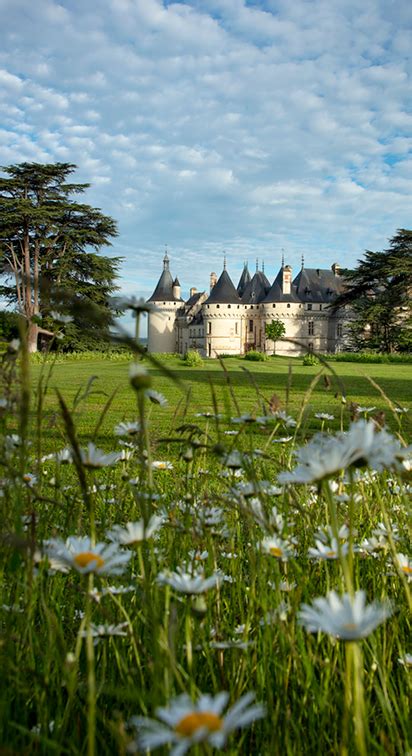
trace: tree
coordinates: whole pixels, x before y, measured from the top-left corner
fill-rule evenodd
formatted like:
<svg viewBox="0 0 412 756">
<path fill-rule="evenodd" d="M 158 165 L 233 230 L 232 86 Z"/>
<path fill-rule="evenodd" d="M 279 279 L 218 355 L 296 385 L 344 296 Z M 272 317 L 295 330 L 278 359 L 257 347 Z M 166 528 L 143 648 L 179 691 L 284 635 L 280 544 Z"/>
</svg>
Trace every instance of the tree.
<svg viewBox="0 0 412 756">
<path fill-rule="evenodd" d="M 265 330 L 266 338 L 273 341 L 273 354 L 277 353 L 276 352 L 276 341 L 284 337 L 286 332 L 285 326 L 281 320 L 277 319 L 265 324 Z"/>
<path fill-rule="evenodd" d="M 353 270 L 344 270 L 345 286 L 343 293 L 335 300 L 332 307 L 334 311 L 342 307 L 349 307 L 352 312 L 353 319 L 350 328 L 352 345 L 357 350 L 365 348 L 386 352 L 412 350 L 412 231 L 400 229 L 390 241 L 388 249 L 381 252 L 366 251 L 363 259 L 358 261 L 358 266 Z"/>
<path fill-rule="evenodd" d="M 102 323 L 110 321 L 108 295 L 117 288 L 114 283 L 121 258 L 102 257 L 97 254 L 102 246 L 110 244 L 110 239 L 117 235 L 116 222 L 98 209 L 75 201 L 72 196 L 84 193 L 90 184 L 67 183 L 67 179 L 76 169 L 75 165 L 68 163 L 43 164 L 33 163 L 23 163 L 2 168 L 7 177 L 0 177 L 0 273 L 5 281 L 0 291 L 8 302 L 17 305 L 17 310 L 27 321 L 28 351 L 36 351 L 39 334 L 53 335 L 51 329 L 46 327 L 50 320 L 50 314 L 55 307 L 69 307 L 69 301 L 87 300 L 100 310 Z M 83 320 L 85 308 L 80 308 Z"/>
</svg>

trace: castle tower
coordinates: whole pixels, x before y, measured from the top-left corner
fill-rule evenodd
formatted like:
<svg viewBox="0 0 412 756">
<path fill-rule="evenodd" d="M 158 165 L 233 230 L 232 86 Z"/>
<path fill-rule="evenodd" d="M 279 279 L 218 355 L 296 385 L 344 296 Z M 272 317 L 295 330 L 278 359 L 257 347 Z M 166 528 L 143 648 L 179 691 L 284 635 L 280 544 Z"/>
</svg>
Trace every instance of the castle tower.
<svg viewBox="0 0 412 756">
<path fill-rule="evenodd" d="M 177 351 L 175 324 L 177 311 L 182 304 L 180 284 L 177 278 L 174 282 L 169 269 L 169 259 L 166 251 L 163 261 L 163 270 L 156 287 L 148 302 L 153 304 L 155 307 L 153 311 L 149 313 L 148 320 L 148 349 L 150 352 L 171 353 Z"/>
<path fill-rule="evenodd" d="M 226 264 L 222 273 L 214 285 L 209 296 L 202 307 L 205 331 L 205 349 L 207 357 L 215 357 L 219 354 L 239 354 L 241 341 L 241 301 L 238 293 L 226 269 Z"/>
</svg>

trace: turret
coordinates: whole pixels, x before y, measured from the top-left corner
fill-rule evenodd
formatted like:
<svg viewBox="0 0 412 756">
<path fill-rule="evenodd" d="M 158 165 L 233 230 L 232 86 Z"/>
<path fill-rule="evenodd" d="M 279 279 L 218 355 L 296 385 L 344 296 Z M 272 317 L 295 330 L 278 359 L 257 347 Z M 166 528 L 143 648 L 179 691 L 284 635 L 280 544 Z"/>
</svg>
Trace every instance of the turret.
<svg viewBox="0 0 412 756">
<path fill-rule="evenodd" d="M 176 314 L 182 303 L 181 294 L 181 288 L 178 279 L 173 280 L 172 276 L 169 269 L 169 258 L 166 251 L 163 261 L 163 270 L 152 296 L 147 300 L 155 305 L 154 309 L 149 313 L 148 320 L 148 351 L 153 352 L 172 353 L 176 351 L 176 337 L 175 326 Z"/>
</svg>

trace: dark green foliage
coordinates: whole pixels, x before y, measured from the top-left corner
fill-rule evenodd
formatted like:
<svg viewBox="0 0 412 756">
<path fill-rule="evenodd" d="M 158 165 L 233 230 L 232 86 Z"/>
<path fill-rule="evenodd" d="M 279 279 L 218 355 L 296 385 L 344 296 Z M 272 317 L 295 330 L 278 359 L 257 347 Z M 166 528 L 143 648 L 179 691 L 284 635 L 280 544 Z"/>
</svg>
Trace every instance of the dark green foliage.
<svg viewBox="0 0 412 756">
<path fill-rule="evenodd" d="M 276 319 L 265 325 L 265 330 L 266 338 L 273 341 L 273 352 L 275 355 L 276 347 L 276 341 L 277 341 L 285 336 L 286 330 L 284 323 L 278 319 Z"/>
<path fill-rule="evenodd" d="M 257 362 L 258 361 L 265 361 L 268 359 L 267 355 L 262 352 L 254 351 L 255 350 L 251 350 L 245 354 L 244 357 L 245 360 Z"/>
<path fill-rule="evenodd" d="M 412 283 L 412 231 L 400 229 L 390 241 L 388 249 L 382 252 L 366 251 L 364 259 L 359 261 L 358 267 L 351 271 L 344 271 L 347 286 L 345 292 L 337 298 L 333 306 L 335 310 L 343 306 L 348 306 L 353 309 L 354 320 L 351 326 L 351 345 L 356 351 L 364 349 L 386 352 L 400 351 L 407 352 L 412 350 L 412 305 L 411 301 Z"/>
<path fill-rule="evenodd" d="M 197 350 L 191 350 L 187 352 L 183 358 L 183 362 L 186 366 L 191 367 L 203 366 L 203 360 L 201 356 Z"/>
<path fill-rule="evenodd" d="M 97 254 L 102 246 L 108 244 L 117 233 L 115 221 L 89 205 L 74 201 L 73 196 L 84 192 L 89 185 L 65 183 L 77 166 L 67 163 L 46 164 L 24 163 L 3 168 L 6 177 L 0 177 L 0 272 L 4 280 L 0 292 L 10 304 L 14 304 L 27 321 L 29 334 L 29 350 L 35 352 L 39 333 L 50 337 L 57 329 L 51 314 L 55 310 L 65 314 L 70 313 L 75 320 L 67 332 L 64 348 L 96 348 L 97 342 L 108 337 L 108 326 L 111 320 L 111 311 L 107 300 L 116 287 L 114 283 L 121 258 L 104 257 Z"/>
<path fill-rule="evenodd" d="M 308 353 L 304 356 L 303 361 L 303 365 L 306 366 L 314 366 L 319 364 L 319 361 L 315 354 L 309 353 Z"/>
<path fill-rule="evenodd" d="M 401 353 L 390 353 L 368 352 L 337 352 L 339 353 L 322 355 L 324 359 L 330 362 L 348 362 L 372 364 L 386 364 L 391 363 L 408 364 L 412 364 L 412 354 L 407 352 Z"/>
<path fill-rule="evenodd" d="M 0 311 L 0 340 L 10 341 L 11 340 L 19 337 L 18 316 L 16 313 L 8 311 Z"/>
</svg>

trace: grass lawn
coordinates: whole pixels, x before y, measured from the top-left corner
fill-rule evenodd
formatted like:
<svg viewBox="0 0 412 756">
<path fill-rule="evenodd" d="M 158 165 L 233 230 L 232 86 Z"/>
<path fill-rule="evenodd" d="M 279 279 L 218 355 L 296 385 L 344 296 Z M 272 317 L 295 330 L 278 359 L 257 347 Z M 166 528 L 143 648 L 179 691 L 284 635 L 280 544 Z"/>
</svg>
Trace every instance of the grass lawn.
<svg viewBox="0 0 412 756">
<path fill-rule="evenodd" d="M 220 412 L 233 416 L 245 412 L 262 414 L 265 401 L 275 394 L 279 397 L 283 408 L 296 418 L 305 403 L 304 427 L 311 432 L 321 429 L 321 421 L 313 417 L 315 412 L 326 412 L 334 415 L 336 419 L 331 428 L 338 429 L 341 413 L 347 420 L 351 402 L 385 411 L 387 424 L 393 429 L 398 428 L 398 421 L 390 407 L 390 402 L 399 407 L 412 408 L 412 365 L 331 363 L 329 367 L 304 367 L 301 359 L 273 358 L 264 363 L 247 362 L 240 359 L 225 359 L 222 366 L 217 360 L 205 361 L 203 367 L 187 368 L 178 357 L 169 357 L 164 363 L 180 381 L 179 385 L 163 375 L 159 369 L 148 366 L 153 376 L 153 387 L 167 398 L 169 404 L 163 408 L 155 406 L 151 409 L 151 435 L 157 439 L 169 434 L 171 429 L 184 421 L 193 420 L 198 412 L 213 411 L 212 384 Z M 71 409 L 78 392 L 84 393 L 89 381 L 94 378 L 86 397 L 77 404 L 76 422 L 79 438 L 82 442 L 89 440 L 108 398 L 116 391 L 112 405 L 99 430 L 96 440 L 101 444 L 110 446 L 113 442 L 113 428 L 119 421 L 135 419 L 136 413 L 135 395 L 129 385 L 128 374 L 129 358 L 122 362 L 97 359 L 88 361 L 68 361 L 55 365 L 48 379 L 48 387 L 44 405 L 48 427 L 47 444 L 53 446 L 63 440 L 61 423 L 58 418 L 55 388 L 59 389 Z M 33 384 L 37 383 L 42 372 L 44 382 L 51 365 L 42 369 L 38 364 L 32 367 Z M 407 415 L 402 417 L 402 424 L 410 428 L 411 421 Z M 230 386 L 234 389 L 238 406 L 232 400 Z M 346 396 L 346 405 L 342 403 L 342 391 Z M 314 387 L 313 381 L 322 373 Z M 375 382 L 380 388 L 374 386 L 371 381 Z"/>
</svg>

